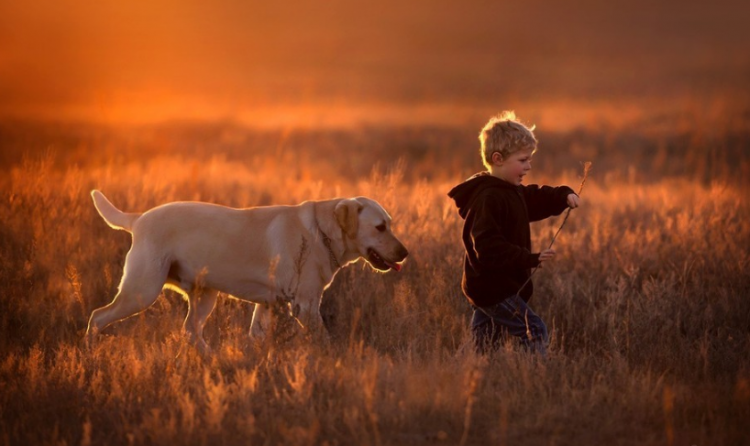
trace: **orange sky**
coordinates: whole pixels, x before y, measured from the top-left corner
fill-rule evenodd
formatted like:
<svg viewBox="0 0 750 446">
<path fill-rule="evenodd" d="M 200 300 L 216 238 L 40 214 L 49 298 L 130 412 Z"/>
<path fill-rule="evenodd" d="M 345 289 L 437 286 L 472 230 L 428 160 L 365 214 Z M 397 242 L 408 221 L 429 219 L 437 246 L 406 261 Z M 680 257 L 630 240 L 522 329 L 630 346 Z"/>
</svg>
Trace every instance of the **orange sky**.
<svg viewBox="0 0 750 446">
<path fill-rule="evenodd" d="M 656 100 L 721 93 L 746 97 L 750 69 L 750 2 L 718 1 L 707 7 L 705 2 L 653 1 L 469 1 L 305 1 L 267 5 L 251 1 L 156 0 L 147 2 L 30 0 L 19 2 L 0 0 L 0 116 L 146 121 L 173 118 L 231 118 L 283 120 L 290 109 L 324 122 L 347 109 L 352 117 L 394 113 L 415 107 L 430 116 L 486 107 L 494 109 L 578 101 L 604 105 L 613 101 Z"/>
</svg>

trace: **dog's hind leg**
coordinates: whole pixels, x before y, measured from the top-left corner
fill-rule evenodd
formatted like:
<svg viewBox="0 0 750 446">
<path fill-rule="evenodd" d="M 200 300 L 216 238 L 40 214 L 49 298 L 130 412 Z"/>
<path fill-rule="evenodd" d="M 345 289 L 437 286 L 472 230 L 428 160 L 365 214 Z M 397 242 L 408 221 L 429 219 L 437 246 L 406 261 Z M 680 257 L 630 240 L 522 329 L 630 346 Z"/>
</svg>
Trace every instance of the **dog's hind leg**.
<svg viewBox="0 0 750 446">
<path fill-rule="evenodd" d="M 141 312 L 153 304 L 159 296 L 166 279 L 168 271 L 168 263 L 154 258 L 149 249 L 139 248 L 134 245 L 127 256 L 123 275 L 117 294 L 111 303 L 92 312 L 87 329 L 87 338 L 91 339 L 98 333 L 110 324 Z"/>
<path fill-rule="evenodd" d="M 189 310 L 183 326 L 184 332 L 189 342 L 197 348 L 204 355 L 210 354 L 211 350 L 203 338 L 203 328 L 207 319 L 214 310 L 219 291 L 211 289 L 205 289 L 201 287 L 196 287 L 188 294 L 189 304 Z"/>
</svg>

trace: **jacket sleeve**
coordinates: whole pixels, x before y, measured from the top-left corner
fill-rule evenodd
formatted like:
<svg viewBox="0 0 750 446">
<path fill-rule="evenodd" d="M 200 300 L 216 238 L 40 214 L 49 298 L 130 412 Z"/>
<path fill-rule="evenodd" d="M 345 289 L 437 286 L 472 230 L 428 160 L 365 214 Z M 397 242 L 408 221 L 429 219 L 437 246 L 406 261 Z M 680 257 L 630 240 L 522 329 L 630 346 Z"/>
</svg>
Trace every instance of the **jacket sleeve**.
<svg viewBox="0 0 750 446">
<path fill-rule="evenodd" d="M 567 195 L 576 193 L 570 187 L 566 186 L 553 187 L 547 186 L 532 185 L 522 186 L 522 191 L 527 207 L 530 221 L 536 221 L 544 219 L 554 215 L 559 215 L 568 207 L 567 200 Z"/>
<path fill-rule="evenodd" d="M 503 204 L 501 199 L 488 196 L 479 199 L 474 208 L 475 214 L 470 232 L 476 257 L 483 271 L 498 269 L 519 268 L 527 269 L 539 266 L 539 254 L 533 254 L 526 249 L 508 241 L 503 230 L 503 218 L 508 210 L 508 206 Z"/>
</svg>

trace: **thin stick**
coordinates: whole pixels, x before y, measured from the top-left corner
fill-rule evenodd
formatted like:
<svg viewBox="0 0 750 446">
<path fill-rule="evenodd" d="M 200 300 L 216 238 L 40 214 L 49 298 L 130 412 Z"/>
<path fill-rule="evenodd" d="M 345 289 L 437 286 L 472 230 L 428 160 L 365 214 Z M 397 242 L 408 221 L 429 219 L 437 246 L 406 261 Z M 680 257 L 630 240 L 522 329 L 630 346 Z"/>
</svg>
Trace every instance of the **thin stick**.
<svg viewBox="0 0 750 446">
<path fill-rule="evenodd" d="M 566 212 L 565 216 L 561 224 L 558 228 L 551 241 L 547 249 L 551 249 L 558 236 L 566 223 L 573 208 L 569 207 Z M 584 168 L 583 177 L 578 190 L 577 195 L 581 195 L 586 180 L 592 164 L 592 163 L 588 161 L 584 163 Z M 528 278 L 520 288 L 516 294 L 520 296 L 520 293 L 531 280 L 532 277 L 539 268 L 540 267 L 535 267 L 531 273 Z"/>
</svg>

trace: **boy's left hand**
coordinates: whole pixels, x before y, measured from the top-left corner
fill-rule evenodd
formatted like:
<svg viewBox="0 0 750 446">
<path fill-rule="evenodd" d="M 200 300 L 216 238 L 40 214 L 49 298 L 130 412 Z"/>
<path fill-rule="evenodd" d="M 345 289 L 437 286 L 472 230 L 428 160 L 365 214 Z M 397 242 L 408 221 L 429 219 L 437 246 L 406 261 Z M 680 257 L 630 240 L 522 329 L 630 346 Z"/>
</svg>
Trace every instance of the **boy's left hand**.
<svg viewBox="0 0 750 446">
<path fill-rule="evenodd" d="M 567 203 L 569 207 L 574 209 L 580 206 L 580 198 L 578 195 L 574 194 L 569 194 L 567 197 Z"/>
</svg>

